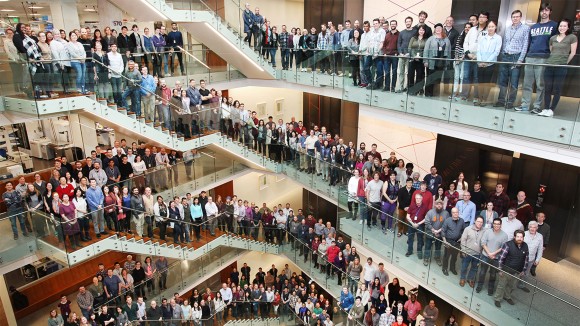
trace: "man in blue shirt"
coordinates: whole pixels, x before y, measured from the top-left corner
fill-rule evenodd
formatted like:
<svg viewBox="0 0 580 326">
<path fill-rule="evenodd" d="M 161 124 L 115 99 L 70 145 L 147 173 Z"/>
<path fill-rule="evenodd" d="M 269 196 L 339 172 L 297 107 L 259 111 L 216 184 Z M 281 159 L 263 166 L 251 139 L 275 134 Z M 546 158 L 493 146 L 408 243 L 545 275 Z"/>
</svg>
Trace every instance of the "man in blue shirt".
<svg viewBox="0 0 580 326">
<path fill-rule="evenodd" d="M 169 48 L 170 52 L 170 60 L 169 62 L 171 70 L 171 74 L 174 74 L 174 63 L 173 59 L 175 54 L 176 54 L 180 65 L 181 75 L 185 75 L 182 55 L 181 51 L 178 47 L 183 47 L 183 38 L 182 34 L 178 29 L 176 23 L 172 23 L 172 31 L 167 34 L 166 43 Z"/>
<path fill-rule="evenodd" d="M 155 97 L 156 84 L 153 76 L 149 75 L 147 66 L 141 67 L 142 79 L 140 91 L 141 95 L 141 100 L 143 104 L 144 114 L 146 121 L 154 121 Z"/>
<path fill-rule="evenodd" d="M 95 179 L 91 178 L 89 181 L 89 186 L 86 192 L 86 199 L 89 211 L 91 212 L 94 228 L 95 233 L 98 239 L 101 237 L 101 233 L 105 233 L 104 226 L 104 214 L 103 209 L 104 195 L 100 187 L 98 187 Z"/>
<path fill-rule="evenodd" d="M 437 174 L 437 168 L 433 165 L 430 169 L 431 173 L 426 175 L 423 180 L 426 182 L 428 190 L 434 195 L 437 193 L 437 190 L 439 186 L 443 183 L 442 178 L 441 176 Z"/>
<path fill-rule="evenodd" d="M 107 276 L 103 279 L 103 283 L 107 300 L 111 300 L 115 299 L 118 306 L 121 301 L 119 296 L 121 280 L 118 276 L 113 274 L 113 270 L 108 268 L 107 272 Z"/>
<path fill-rule="evenodd" d="M 468 225 L 473 225 L 476 215 L 476 207 L 474 203 L 470 201 L 471 195 L 467 190 L 463 194 L 463 201 L 458 201 L 455 207 L 459 210 L 460 216 L 465 222 Z"/>
<path fill-rule="evenodd" d="M 542 104 L 544 100 L 544 65 L 537 66 L 533 64 L 544 64 L 550 53 L 549 41 L 552 36 L 558 34 L 558 24 L 550 20 L 550 16 L 552 11 L 552 6 L 548 3 L 542 3 L 539 10 L 541 19 L 539 23 L 534 24 L 530 29 L 530 41 L 528 51 L 525 62 L 532 65 L 526 65 L 524 69 L 523 93 L 522 95 L 521 106 L 516 108 L 516 111 L 528 111 L 531 105 L 533 88 L 534 82 L 536 85 L 536 98 L 533 104 L 533 109 L 531 113 L 536 114 L 540 113 Z"/>
</svg>

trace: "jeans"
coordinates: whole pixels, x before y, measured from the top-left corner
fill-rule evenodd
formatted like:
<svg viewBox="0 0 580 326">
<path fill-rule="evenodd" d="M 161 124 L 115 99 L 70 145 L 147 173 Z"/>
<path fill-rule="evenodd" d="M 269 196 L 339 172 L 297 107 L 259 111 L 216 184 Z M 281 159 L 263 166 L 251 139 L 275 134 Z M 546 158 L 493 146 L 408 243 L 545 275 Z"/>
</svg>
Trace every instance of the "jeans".
<svg viewBox="0 0 580 326">
<path fill-rule="evenodd" d="M 475 85 L 474 90 L 474 94 L 473 98 L 475 99 L 479 97 L 479 94 L 477 86 L 478 80 L 477 67 L 477 62 L 471 61 L 464 61 L 463 90 L 462 88 L 461 97 L 466 98 L 468 97 L 472 85 Z"/>
<path fill-rule="evenodd" d="M 567 72 L 567 68 L 561 67 L 545 67 L 544 76 L 545 93 L 544 96 L 545 109 L 555 110 L 557 106 L 560 99 L 560 95 L 564 82 Z"/>
<path fill-rule="evenodd" d="M 75 70 L 76 76 L 76 88 L 82 92 L 86 91 L 85 90 L 85 86 L 86 70 L 85 63 L 75 62 L 71 62 L 71 67 Z"/>
<path fill-rule="evenodd" d="M 383 61 L 384 83 L 384 88 L 387 90 L 395 90 L 397 82 L 397 80 L 398 58 L 394 57 L 386 57 Z"/>
<path fill-rule="evenodd" d="M 523 94 L 522 93 L 521 108 L 528 108 L 530 107 L 534 83 L 536 83 L 536 92 L 537 96 L 533 105 L 534 108 L 539 109 L 541 108 L 544 97 L 544 73 L 545 67 L 543 66 L 526 65 L 524 69 Z M 546 59 L 542 58 L 531 58 L 526 58 L 526 63 L 533 64 L 541 64 L 545 63 Z"/>
<path fill-rule="evenodd" d="M 288 49 L 283 49 L 282 48 L 281 53 L 282 69 L 288 69 L 289 65 L 289 54 L 290 50 Z"/>
<path fill-rule="evenodd" d="M 183 75 L 185 74 L 183 62 L 182 54 L 180 50 L 176 48 L 174 52 L 170 54 L 170 64 L 171 72 L 173 75 L 175 66 L 174 65 L 174 57 L 177 56 L 179 63 L 181 74 Z"/>
<path fill-rule="evenodd" d="M 479 261 L 480 255 L 478 254 L 476 255 L 465 255 L 462 260 L 462 264 L 461 268 L 460 279 L 465 280 L 471 281 L 475 281 L 478 265 L 479 267 Z M 468 269 L 469 267 L 469 271 L 468 273 Z"/>
<path fill-rule="evenodd" d="M 367 214 L 369 213 L 367 212 L 366 197 L 364 196 L 358 196 L 358 200 L 360 203 L 360 211 L 361 221 L 365 222 L 365 219 L 368 219 Z"/>
<path fill-rule="evenodd" d="M 141 97 L 140 90 L 139 88 L 135 88 L 128 86 L 123 93 L 122 98 L 122 105 L 123 107 L 128 108 L 126 100 L 126 98 L 130 96 L 131 100 L 131 111 L 137 115 L 138 116 L 142 115 L 141 114 Z"/>
<path fill-rule="evenodd" d="M 425 224 L 422 224 L 416 228 L 410 226 L 408 230 L 408 242 L 407 240 L 408 248 L 407 253 L 413 253 L 413 245 L 414 241 L 415 233 L 417 233 L 417 252 L 418 254 L 422 254 L 423 244 L 423 233 L 425 229 Z M 417 232 L 420 231 L 422 232 Z"/>
<path fill-rule="evenodd" d="M 105 229 L 105 226 L 104 213 L 102 209 L 97 209 L 99 210 L 94 210 L 91 212 L 95 234 L 97 234 L 104 233 Z"/>
<path fill-rule="evenodd" d="M 441 252 L 442 240 L 439 238 L 437 238 L 431 234 L 429 234 L 425 236 L 425 244 L 424 259 L 428 261 L 431 256 L 431 251 L 433 243 L 435 244 L 434 257 L 438 261 L 441 257 Z"/>
<path fill-rule="evenodd" d="M 366 84 L 368 84 L 372 82 L 371 70 L 371 66 L 373 62 L 373 57 L 369 55 L 367 55 L 362 57 L 361 63 L 362 67 L 361 72 L 362 70 L 361 77 L 361 83 Z"/>
<path fill-rule="evenodd" d="M 379 89 L 383 87 L 383 83 L 385 76 L 385 64 L 386 58 L 378 57 L 380 58 L 376 58 L 375 62 L 376 72 L 376 80 L 375 78 L 374 88 L 375 88 Z"/>
<path fill-rule="evenodd" d="M 498 260 L 494 259 L 490 259 L 490 258 L 486 256 L 482 256 L 481 258 L 483 262 L 480 267 L 477 285 L 477 288 L 482 288 L 485 282 L 485 278 L 488 270 L 489 269 L 488 293 L 493 293 L 495 289 L 495 284 L 498 270 L 495 267 L 498 267 Z M 491 267 L 488 265 L 492 265 L 493 267 Z"/>
<path fill-rule="evenodd" d="M 464 66 L 464 62 L 462 61 L 456 61 L 456 65 L 454 62 L 454 80 L 452 93 L 455 97 L 455 95 L 460 93 L 462 89 L 463 84 Z"/>
<path fill-rule="evenodd" d="M 273 67 L 276 67 L 276 62 L 275 57 L 276 59 L 276 53 L 277 49 L 276 48 L 273 48 L 269 49 L 269 50 L 271 58 L 271 63 Z"/>
<path fill-rule="evenodd" d="M 165 128 L 170 129 L 171 125 L 171 118 L 170 109 L 168 105 L 161 104 L 160 107 L 160 112 L 162 115 L 161 119 L 164 123 L 165 124 Z"/>
<path fill-rule="evenodd" d="M 26 215 L 22 214 L 22 209 L 17 209 L 19 210 L 10 211 L 7 213 L 11 215 L 9 218 L 11 225 L 14 237 L 18 237 L 18 231 L 16 222 L 17 218 L 20 225 L 21 230 L 23 234 L 24 235 L 28 235 L 27 230 L 25 224 L 25 216 Z"/>
<path fill-rule="evenodd" d="M 499 69 L 498 85 L 500 89 L 497 103 L 511 107 L 515 101 L 517 93 L 519 80 L 520 71 L 520 67 L 516 65 L 500 64 Z M 514 54 L 503 54 L 499 57 L 501 62 L 509 62 L 514 63 L 518 60 L 520 53 Z"/>
<path fill-rule="evenodd" d="M 122 81 L 120 77 L 112 77 L 110 80 L 112 89 L 113 97 L 115 104 L 120 107 L 123 106 L 123 102 L 121 94 L 121 83 Z"/>
</svg>

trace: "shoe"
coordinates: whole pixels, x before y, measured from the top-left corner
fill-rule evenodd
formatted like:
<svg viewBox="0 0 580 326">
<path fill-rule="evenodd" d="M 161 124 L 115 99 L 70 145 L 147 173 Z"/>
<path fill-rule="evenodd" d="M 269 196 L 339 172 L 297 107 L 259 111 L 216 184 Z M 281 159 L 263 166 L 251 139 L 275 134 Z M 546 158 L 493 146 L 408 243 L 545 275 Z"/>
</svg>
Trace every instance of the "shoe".
<svg viewBox="0 0 580 326">
<path fill-rule="evenodd" d="M 363 220 L 360 220 L 359 224 L 363 224 Z"/>
<path fill-rule="evenodd" d="M 450 270 L 451 272 L 452 273 L 455 275 L 458 275 L 457 271 L 453 269 Z"/>
<path fill-rule="evenodd" d="M 407 257 L 411 256 L 412 254 L 412 252 L 408 252 L 404 255 Z"/>
<path fill-rule="evenodd" d="M 402 235 L 402 234 L 400 231 L 398 234 L 397 232 L 397 237 L 401 237 Z"/>
<path fill-rule="evenodd" d="M 445 276 L 448 276 L 449 274 L 447 270 L 445 269 L 442 270 L 442 271 Z"/>
<path fill-rule="evenodd" d="M 437 265 L 442 266 L 442 262 L 440 258 L 436 258 L 435 260 L 436 260 Z"/>
<path fill-rule="evenodd" d="M 535 277 L 536 275 L 536 266 L 532 266 L 530 270 L 530 274 Z"/>
<path fill-rule="evenodd" d="M 423 259 L 422 253 L 420 252 L 418 252 L 417 255 L 419 260 Z"/>
<path fill-rule="evenodd" d="M 493 107 L 504 107 L 505 105 L 503 103 L 497 102 L 493 104 Z"/>
<path fill-rule="evenodd" d="M 459 282 L 459 285 L 462 287 L 464 287 L 465 283 L 465 280 L 461 279 Z"/>
<path fill-rule="evenodd" d="M 480 293 L 482 289 L 482 287 L 478 286 L 476 288 L 476 293 Z"/>
<path fill-rule="evenodd" d="M 85 238 L 88 240 L 86 241 L 90 241 L 93 239 L 91 237 L 87 235 Z"/>
<path fill-rule="evenodd" d="M 506 299 L 506 302 L 508 302 L 508 304 L 513 305 L 515 305 L 515 302 L 511 299 Z"/>
<path fill-rule="evenodd" d="M 515 107 L 514 110 L 520 112 L 527 112 L 529 109 L 527 107 L 519 106 L 520 107 Z"/>
<path fill-rule="evenodd" d="M 428 260 L 425 259 L 423 262 L 424 266 L 428 266 L 429 263 Z"/>
<path fill-rule="evenodd" d="M 475 282 L 474 281 L 470 281 L 468 282 L 470 287 L 473 288 L 475 287 Z"/>
<path fill-rule="evenodd" d="M 493 294 L 493 291 L 489 291 L 488 289 L 488 294 L 487 292 L 488 296 L 493 296 L 494 292 Z"/>
<path fill-rule="evenodd" d="M 500 301 L 494 301 L 494 303 L 497 308 L 501 308 L 501 304 Z"/>
<path fill-rule="evenodd" d="M 538 115 L 538 116 L 549 117 L 553 117 L 554 113 L 553 110 L 547 109 L 545 109 L 541 111 Z"/>
<path fill-rule="evenodd" d="M 96 236 L 97 238 L 101 238 L 101 234 L 99 233 L 97 233 Z"/>
<path fill-rule="evenodd" d="M 18 240 L 18 236 L 14 236 L 14 240 Z"/>
<path fill-rule="evenodd" d="M 534 108 L 531 112 L 531 114 L 539 114 L 543 111 L 542 110 L 538 108 Z"/>
<path fill-rule="evenodd" d="M 518 288 L 520 289 L 526 293 L 530 293 L 530 289 L 524 286 L 525 287 Z"/>
</svg>

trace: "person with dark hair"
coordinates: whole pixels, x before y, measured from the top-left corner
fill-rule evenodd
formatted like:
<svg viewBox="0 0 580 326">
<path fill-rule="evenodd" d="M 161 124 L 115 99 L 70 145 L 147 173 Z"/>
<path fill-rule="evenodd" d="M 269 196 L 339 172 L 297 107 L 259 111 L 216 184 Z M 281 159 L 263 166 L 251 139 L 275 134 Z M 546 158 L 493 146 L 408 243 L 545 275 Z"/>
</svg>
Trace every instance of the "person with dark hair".
<svg viewBox="0 0 580 326">
<path fill-rule="evenodd" d="M 411 39 L 409 43 L 409 52 L 410 60 L 408 74 L 408 89 L 409 95 L 423 94 L 423 83 L 425 75 L 425 69 L 422 57 L 427 38 L 426 34 L 426 30 L 424 26 L 419 26 L 416 30 L 416 34 Z"/>
<path fill-rule="evenodd" d="M 458 36 L 456 40 L 454 55 L 454 59 L 458 59 L 453 62 L 454 75 L 454 79 L 452 93 L 449 97 L 450 100 L 458 101 L 460 95 L 459 95 L 462 89 L 464 69 L 464 62 L 463 60 L 465 56 L 463 44 L 466 37 L 469 31 L 473 27 L 473 23 L 467 22 L 464 26 L 463 30 Z"/>
<path fill-rule="evenodd" d="M 520 106 L 515 109 L 517 111 L 528 111 L 533 106 L 531 113 L 536 114 L 542 113 L 541 109 L 544 99 L 544 76 L 545 66 L 543 65 L 550 56 L 550 46 L 549 42 L 552 36 L 558 34 L 558 23 L 550 20 L 552 9 L 551 3 L 543 2 L 539 9 L 540 21 L 530 27 L 530 40 L 527 55 L 525 61 L 528 64 L 524 68 L 523 92 Z M 534 87 L 534 82 L 536 85 L 536 99 L 532 104 L 532 94 Z M 543 116 L 548 113 L 546 111 Z"/>
<path fill-rule="evenodd" d="M 477 85 L 478 81 L 477 69 L 478 65 L 477 66 L 478 55 L 477 57 L 478 44 L 482 37 L 487 36 L 487 23 L 489 19 L 489 12 L 481 12 L 478 16 L 477 21 L 477 25 L 471 28 L 468 33 L 463 44 L 465 57 L 464 65 L 463 86 L 461 93 L 461 100 L 466 101 L 467 100 L 472 86 L 474 86 L 473 101 L 473 105 L 479 105 L 479 94 Z"/>
<path fill-rule="evenodd" d="M 425 39 L 427 39 L 432 36 L 433 33 L 431 27 L 428 26 L 425 22 L 428 17 L 428 14 L 424 11 L 420 11 L 418 15 L 418 24 L 417 24 L 412 28 L 417 32 L 419 28 L 419 27 L 423 27 L 425 30 Z"/>
<path fill-rule="evenodd" d="M 550 55 L 546 60 L 546 64 L 563 65 L 567 65 L 574 57 L 577 51 L 578 39 L 576 35 L 572 34 L 572 24 L 570 20 L 566 19 L 562 19 L 559 23 L 558 28 L 558 34 L 551 37 L 549 41 Z M 559 102 L 560 97 L 560 93 L 564 83 L 567 71 L 567 67 L 561 67 L 545 66 L 544 77 L 545 90 L 544 99 L 544 110 L 537 115 L 541 116 L 548 117 L 552 117 Z"/>
<path fill-rule="evenodd" d="M 501 307 L 501 302 L 504 298 L 511 306 L 515 304 L 511 297 L 511 293 L 515 286 L 519 278 L 523 277 L 529 263 L 529 251 L 528 246 L 524 241 L 525 234 L 523 230 L 515 230 L 513 239 L 503 244 L 499 255 L 498 266 L 500 270 L 499 277 L 499 282 L 494 297 L 495 306 L 499 308 Z"/>
</svg>

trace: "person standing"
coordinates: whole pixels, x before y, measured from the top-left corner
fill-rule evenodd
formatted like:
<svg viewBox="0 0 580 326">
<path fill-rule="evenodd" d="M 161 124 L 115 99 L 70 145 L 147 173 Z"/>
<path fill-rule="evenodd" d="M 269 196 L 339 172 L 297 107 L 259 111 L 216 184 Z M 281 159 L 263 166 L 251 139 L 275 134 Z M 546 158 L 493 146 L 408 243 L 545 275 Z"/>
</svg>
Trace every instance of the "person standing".
<svg viewBox="0 0 580 326">
<path fill-rule="evenodd" d="M 397 51 L 400 57 L 398 61 L 398 68 L 397 66 L 398 76 L 397 80 L 399 85 L 395 88 L 397 92 L 402 92 L 406 91 L 407 87 L 407 78 L 409 67 L 409 59 L 410 53 L 409 48 L 409 44 L 411 40 L 415 34 L 415 30 L 412 28 L 413 18 L 411 17 L 405 17 L 405 29 L 399 32 L 399 36 L 397 40 Z"/>
<path fill-rule="evenodd" d="M 133 60 L 129 60 L 127 65 L 127 69 L 124 74 L 127 81 L 126 87 L 123 93 L 121 98 L 123 107 L 129 109 L 126 101 L 127 96 L 131 98 L 131 106 L 130 111 L 136 114 L 138 118 L 141 117 L 141 89 L 142 75 L 138 70 L 134 61 Z"/>
<path fill-rule="evenodd" d="M 504 36 L 501 53 L 499 59 L 500 62 L 506 62 L 506 64 L 500 64 L 499 69 L 498 84 L 500 89 L 498 99 L 493 107 L 505 107 L 510 110 L 513 106 L 516 98 L 518 88 L 519 78 L 521 67 L 519 64 L 523 63 L 527 53 L 529 40 L 530 30 L 529 26 L 521 22 L 522 14 L 521 10 L 516 10 L 511 13 L 511 18 L 512 24 L 507 27 Z"/>
<path fill-rule="evenodd" d="M 483 222 L 483 217 L 479 216 L 471 226 L 465 229 L 461 238 L 462 258 L 462 262 L 460 280 L 460 286 L 464 287 L 466 279 L 472 289 L 475 285 L 477 269 L 480 261 L 481 250 L 482 252 L 481 239 L 484 233 Z M 469 274 L 466 272 L 470 265 Z"/>
<path fill-rule="evenodd" d="M 177 23 L 172 23 L 172 31 L 167 34 L 166 40 L 166 44 L 169 49 L 170 53 L 170 58 L 169 62 L 171 70 L 171 74 L 174 75 L 174 68 L 175 68 L 173 59 L 175 55 L 177 55 L 182 77 L 185 73 L 183 62 L 182 53 L 180 48 L 183 48 L 184 43 L 182 33 L 178 30 Z"/>
<path fill-rule="evenodd" d="M 419 259 L 423 259 L 422 251 L 423 245 L 423 234 L 425 230 L 425 216 L 430 208 L 427 204 L 423 203 L 423 197 L 425 196 L 419 193 L 414 194 L 415 201 L 412 201 L 407 212 L 407 221 L 410 225 L 408 232 L 408 242 L 407 240 L 408 247 L 407 251 L 405 255 L 407 257 L 411 256 L 413 252 L 413 244 L 415 236 L 415 233 L 417 233 L 417 256 Z"/>
<path fill-rule="evenodd" d="M 119 107 L 123 105 L 121 93 L 121 87 L 122 81 L 121 76 L 123 73 L 125 67 L 123 58 L 121 54 L 117 52 L 117 45 L 113 43 L 110 47 L 110 52 L 106 54 L 109 62 L 110 79 L 113 96 L 115 103 Z"/>
<path fill-rule="evenodd" d="M 370 231 L 371 227 L 371 221 L 373 226 L 377 226 L 377 217 L 381 211 L 381 191 L 383 187 L 383 181 L 380 180 L 380 174 L 376 171 L 373 176 L 373 180 L 369 181 L 365 188 L 366 200 L 371 207 L 367 221 L 367 226 Z"/>
<path fill-rule="evenodd" d="M 500 270 L 499 275 L 499 282 L 494 295 L 494 302 L 496 307 L 501 308 L 501 302 L 504 298 L 511 306 L 515 304 L 511 297 L 511 293 L 518 279 L 524 276 L 524 274 L 528 267 L 529 261 L 529 250 L 528 246 L 524 241 L 525 234 L 523 230 L 517 230 L 513 232 L 513 239 L 503 244 L 501 250 L 498 262 L 498 266 Z"/>
<path fill-rule="evenodd" d="M 478 59 L 477 54 L 478 44 L 482 37 L 487 36 L 487 24 L 489 17 L 489 12 L 481 11 L 478 17 L 477 25 L 472 27 L 465 38 L 463 46 L 465 58 L 464 64 L 463 87 L 461 93 L 461 97 L 462 101 L 466 101 L 472 86 L 474 86 L 473 101 L 473 105 L 479 105 L 479 94 L 477 85 L 478 81 L 477 68 L 478 67 L 477 62 Z"/>
<path fill-rule="evenodd" d="M 394 92 L 397 80 L 398 52 L 398 39 L 400 34 L 397 28 L 397 20 L 391 20 L 389 27 L 389 31 L 385 32 L 385 37 L 382 43 L 381 53 L 385 56 L 377 59 L 377 79 L 373 89 L 381 89 L 383 86 L 383 79 L 384 81 L 384 86 L 383 91 Z"/>
<path fill-rule="evenodd" d="M 539 7 L 540 22 L 533 25 L 530 29 L 530 41 L 527 54 L 525 61 L 527 64 L 524 69 L 523 92 L 520 106 L 514 110 L 527 112 L 533 105 L 532 114 L 538 114 L 542 112 L 541 108 L 544 101 L 544 73 L 545 67 L 543 66 L 550 55 L 550 49 L 549 42 L 552 36 L 558 34 L 558 24 L 550 20 L 550 16 L 552 12 L 552 7 L 550 3 L 544 2 Z M 532 104 L 532 95 L 534 84 L 536 85 L 536 91 L 537 97 Z"/>
<path fill-rule="evenodd" d="M 14 190 L 12 182 L 7 182 L 5 185 L 5 191 L 2 195 L 2 198 L 7 208 L 7 211 L 12 228 L 14 240 L 18 240 L 18 234 L 17 225 L 16 221 L 18 220 L 22 232 L 25 237 L 28 237 L 28 233 L 25 224 L 25 214 L 23 214 L 23 207 L 22 205 L 23 201 L 20 192 Z"/>
<path fill-rule="evenodd" d="M 246 37 L 244 38 L 244 42 L 248 42 L 248 46 L 250 46 L 251 47 L 252 29 L 254 19 L 254 15 L 250 8 L 250 4 L 246 2 L 245 7 L 245 8 L 242 14 L 243 15 L 244 29 L 244 33 L 246 33 Z M 256 40 L 254 38 L 254 44 Z"/>
<path fill-rule="evenodd" d="M 523 224 L 516 218 L 517 212 L 515 208 L 509 208 L 507 216 L 502 218 L 502 229 L 508 236 L 508 240 L 512 239 L 511 235 L 512 235 L 514 231 L 519 230 L 524 230 Z"/>
<path fill-rule="evenodd" d="M 490 273 L 488 283 L 488 295 L 492 296 L 494 292 L 498 266 L 499 256 L 503 244 L 508 241 L 508 236 L 501 228 L 502 224 L 502 220 L 498 218 L 495 218 L 492 223 L 492 228 L 485 230 L 481 240 L 482 252 L 482 262 L 480 268 L 476 291 L 478 293 L 482 290 L 485 282 L 485 279 L 488 269 Z"/>
<path fill-rule="evenodd" d="M 457 255 L 460 248 L 460 240 L 465 228 L 465 224 L 462 218 L 461 219 L 457 208 L 452 208 L 451 213 L 451 217 L 445 220 L 442 227 L 442 236 L 445 247 L 445 253 L 444 253 L 442 270 L 444 275 L 448 276 L 448 269 L 454 274 L 457 275 L 456 268 Z"/>
<path fill-rule="evenodd" d="M 493 64 L 496 62 L 502 46 L 502 38 L 496 33 L 497 27 L 497 22 L 489 20 L 487 27 L 487 35 L 483 36 L 479 41 L 477 58 L 478 62 L 477 72 L 479 81 L 478 85 L 479 89 L 480 100 L 479 105 L 484 106 L 486 105 L 491 88 L 491 79 L 495 72 L 497 65 Z"/>
<path fill-rule="evenodd" d="M 447 65 L 447 61 L 442 59 L 451 58 L 451 45 L 449 40 L 444 32 L 443 25 L 439 23 L 434 26 L 434 34 L 426 41 L 424 51 L 424 57 L 429 58 L 424 63 L 428 75 L 425 88 L 425 97 L 433 97 L 435 88 L 440 84 Z M 440 59 L 438 60 L 432 60 L 434 59 Z"/>
<path fill-rule="evenodd" d="M 153 76 L 148 74 L 148 67 L 144 65 L 141 69 L 142 78 L 140 90 L 141 102 L 143 103 L 144 115 L 146 121 L 154 122 L 155 108 L 155 95 L 156 85 Z"/>
<path fill-rule="evenodd" d="M 443 224 L 445 220 L 449 218 L 449 213 L 444 209 L 442 200 L 436 200 L 433 209 L 428 211 L 425 217 L 425 230 L 427 234 L 425 241 L 424 265 L 428 266 L 430 260 L 432 244 L 435 242 L 434 258 L 438 265 L 442 266 L 441 257 L 441 251 Z"/>
<path fill-rule="evenodd" d="M 551 37 L 549 42 L 550 50 L 550 55 L 546 61 L 547 64 L 560 65 L 567 65 L 574 57 L 576 53 L 578 42 L 577 36 L 572 33 L 572 24 L 570 20 L 566 19 L 562 19 L 558 26 L 558 34 Z M 544 75 L 545 90 L 544 101 L 544 110 L 537 115 L 551 118 L 559 102 L 561 90 L 566 77 L 567 67 L 557 67 L 549 66 L 545 68 Z"/>
<path fill-rule="evenodd" d="M 538 223 L 538 231 L 541 235 L 542 233 L 543 241 L 543 249 L 545 252 L 547 245 L 548 247 L 550 236 L 550 226 L 545 221 L 546 217 L 544 212 L 538 212 L 536 215 L 536 220 Z M 535 265 L 530 267 L 530 273 L 532 276 L 536 276 L 536 267 Z"/>
<path fill-rule="evenodd" d="M 529 251 L 529 261 L 527 267 L 524 271 L 524 276 L 528 275 L 532 266 L 538 266 L 539 263 L 543 255 L 544 246 L 543 241 L 543 236 L 538 231 L 538 222 L 534 221 L 530 221 L 528 224 L 528 229 L 524 235 L 524 242 L 528 245 Z M 526 287 L 525 287 L 524 283 L 520 280 L 517 287 L 527 293 L 531 291 Z"/>
</svg>

